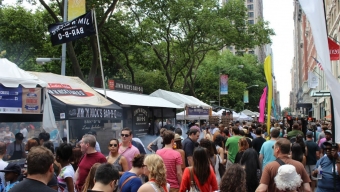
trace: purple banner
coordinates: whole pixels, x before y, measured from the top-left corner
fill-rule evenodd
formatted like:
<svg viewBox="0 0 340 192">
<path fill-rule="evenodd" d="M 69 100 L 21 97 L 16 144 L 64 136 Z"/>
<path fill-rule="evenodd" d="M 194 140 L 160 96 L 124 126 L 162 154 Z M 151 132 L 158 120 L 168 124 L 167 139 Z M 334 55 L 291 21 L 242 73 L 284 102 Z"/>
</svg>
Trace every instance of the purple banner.
<svg viewBox="0 0 340 192">
<path fill-rule="evenodd" d="M 188 107 L 187 110 L 187 115 L 209 115 L 209 109 L 197 108 Z"/>
</svg>

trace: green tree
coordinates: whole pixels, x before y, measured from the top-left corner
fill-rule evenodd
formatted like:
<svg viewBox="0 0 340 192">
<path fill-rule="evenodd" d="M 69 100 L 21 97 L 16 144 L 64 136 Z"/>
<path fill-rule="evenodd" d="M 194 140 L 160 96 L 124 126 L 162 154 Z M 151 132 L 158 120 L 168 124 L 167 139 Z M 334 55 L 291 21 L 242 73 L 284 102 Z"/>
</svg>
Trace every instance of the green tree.
<svg viewBox="0 0 340 192">
<path fill-rule="evenodd" d="M 254 25 L 250 25 L 246 22 L 247 16 L 247 10 L 242 0 L 231 0 L 223 7 L 219 7 L 219 1 L 215 0 L 180 0 L 176 1 L 168 0 L 127 0 L 124 5 L 133 13 L 127 12 L 137 24 L 134 30 L 141 34 L 139 36 L 141 42 L 150 48 L 166 77 L 169 88 L 173 91 L 175 83 L 179 79 L 183 79 L 184 83 L 181 92 L 185 92 L 188 90 L 189 94 L 196 96 L 195 87 L 195 82 L 197 78 L 197 70 L 205 58 L 206 54 L 210 51 L 217 51 L 227 46 L 234 45 L 238 48 L 252 48 L 257 45 L 267 44 L 271 42 L 269 36 L 275 34 L 272 30 L 268 28 L 268 24 L 261 21 Z"/>
<path fill-rule="evenodd" d="M 266 82 L 263 69 L 263 65 L 257 63 L 256 57 L 252 55 L 236 56 L 228 51 L 226 51 L 221 54 L 218 52 L 210 52 L 198 70 L 197 81 L 195 85 L 196 89 L 195 90 L 198 98 L 206 102 L 213 100 L 218 101 L 219 95 L 219 74 L 229 74 L 229 79 L 228 84 L 229 90 L 228 95 L 220 95 L 221 101 L 220 99 L 221 106 L 223 106 L 235 109 L 239 111 L 244 108 L 256 111 L 263 88 L 266 86 Z M 243 104 L 243 94 L 247 87 L 253 85 L 260 85 L 249 89 L 249 104 Z"/>
</svg>

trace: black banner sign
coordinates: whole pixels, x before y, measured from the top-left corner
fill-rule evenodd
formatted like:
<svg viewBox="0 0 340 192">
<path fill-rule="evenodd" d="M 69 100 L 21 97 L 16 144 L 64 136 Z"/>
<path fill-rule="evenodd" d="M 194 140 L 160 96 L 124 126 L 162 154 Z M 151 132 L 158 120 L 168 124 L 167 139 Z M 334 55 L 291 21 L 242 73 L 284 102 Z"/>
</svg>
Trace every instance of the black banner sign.
<svg viewBox="0 0 340 192">
<path fill-rule="evenodd" d="M 122 114 L 120 110 L 110 109 L 102 108 L 82 107 L 72 108 L 74 107 L 69 107 L 68 116 L 69 118 L 76 119 L 87 119 L 91 118 L 92 119 L 107 119 L 118 120 L 122 119 Z"/>
<path fill-rule="evenodd" d="M 119 90 L 123 91 L 139 93 L 143 93 L 143 87 L 141 86 L 136 85 L 127 83 L 120 82 L 115 80 L 110 80 L 108 81 L 109 87 L 109 89 L 114 90 Z"/>
<path fill-rule="evenodd" d="M 85 14 L 78 17 L 73 20 L 66 22 L 51 24 L 48 27 L 49 32 L 51 36 L 51 41 L 53 46 L 69 42 L 78 39 L 95 34 L 96 33 L 93 25 L 92 12 L 93 11 L 90 11 Z"/>
</svg>

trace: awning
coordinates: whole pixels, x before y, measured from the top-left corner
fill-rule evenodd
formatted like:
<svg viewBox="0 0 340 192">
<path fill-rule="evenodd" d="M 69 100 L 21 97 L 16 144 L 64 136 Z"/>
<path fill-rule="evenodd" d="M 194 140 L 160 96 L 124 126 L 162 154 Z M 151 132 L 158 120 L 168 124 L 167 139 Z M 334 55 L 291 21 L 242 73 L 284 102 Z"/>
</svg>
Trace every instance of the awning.
<svg viewBox="0 0 340 192">
<path fill-rule="evenodd" d="M 147 95 L 133 93 L 123 92 L 111 90 L 106 90 L 107 97 L 108 97 L 120 104 L 121 104 L 121 107 L 138 106 L 156 107 L 167 108 L 184 108 L 182 107 L 174 104 L 164 99 L 158 97 L 154 97 Z M 93 88 L 99 93 L 104 94 L 104 90 L 100 88 Z"/>
<path fill-rule="evenodd" d="M 40 79 L 47 82 L 47 86 L 48 92 L 51 96 L 52 107 L 56 121 L 57 120 L 115 120 L 120 121 L 122 118 L 122 108 L 118 106 L 110 101 L 106 99 L 95 91 L 84 82 L 77 77 L 63 76 L 51 73 L 31 72 L 29 73 L 36 75 Z"/>
<path fill-rule="evenodd" d="M 183 108 L 185 108 L 187 106 L 196 108 L 197 107 L 208 108 L 208 109 L 212 108 L 211 106 L 205 103 L 194 97 L 178 93 L 174 92 L 166 91 L 167 90 L 158 89 L 158 90 L 150 94 L 152 96 L 162 98 L 173 103 L 182 107 Z"/>
</svg>

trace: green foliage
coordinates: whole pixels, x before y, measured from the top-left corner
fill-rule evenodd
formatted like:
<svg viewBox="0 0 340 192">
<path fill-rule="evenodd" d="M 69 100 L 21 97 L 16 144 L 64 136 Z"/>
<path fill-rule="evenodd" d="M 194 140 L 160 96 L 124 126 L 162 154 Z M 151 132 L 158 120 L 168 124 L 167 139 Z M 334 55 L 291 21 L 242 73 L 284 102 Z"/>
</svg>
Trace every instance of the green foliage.
<svg viewBox="0 0 340 192">
<path fill-rule="evenodd" d="M 289 115 L 292 111 L 291 108 L 287 107 L 286 107 L 281 111 L 281 115 L 283 118 L 286 114 L 286 111 Z"/>
<path fill-rule="evenodd" d="M 258 64 L 255 57 L 253 55 L 235 56 L 227 51 L 220 54 L 216 52 L 211 52 L 197 71 L 198 75 L 197 81 L 195 85 L 198 98 L 206 102 L 212 101 L 213 100 L 218 101 L 219 95 L 219 74 L 229 74 L 229 91 L 228 95 L 221 95 L 221 106 L 229 107 L 238 110 L 245 108 L 252 110 L 257 110 L 259 99 L 262 93 L 262 90 L 266 85 L 263 69 L 263 65 Z M 252 85 L 260 85 L 256 87 L 249 88 L 249 104 L 243 104 L 243 95 L 245 88 Z M 239 67 L 243 65 L 243 69 Z"/>
</svg>

